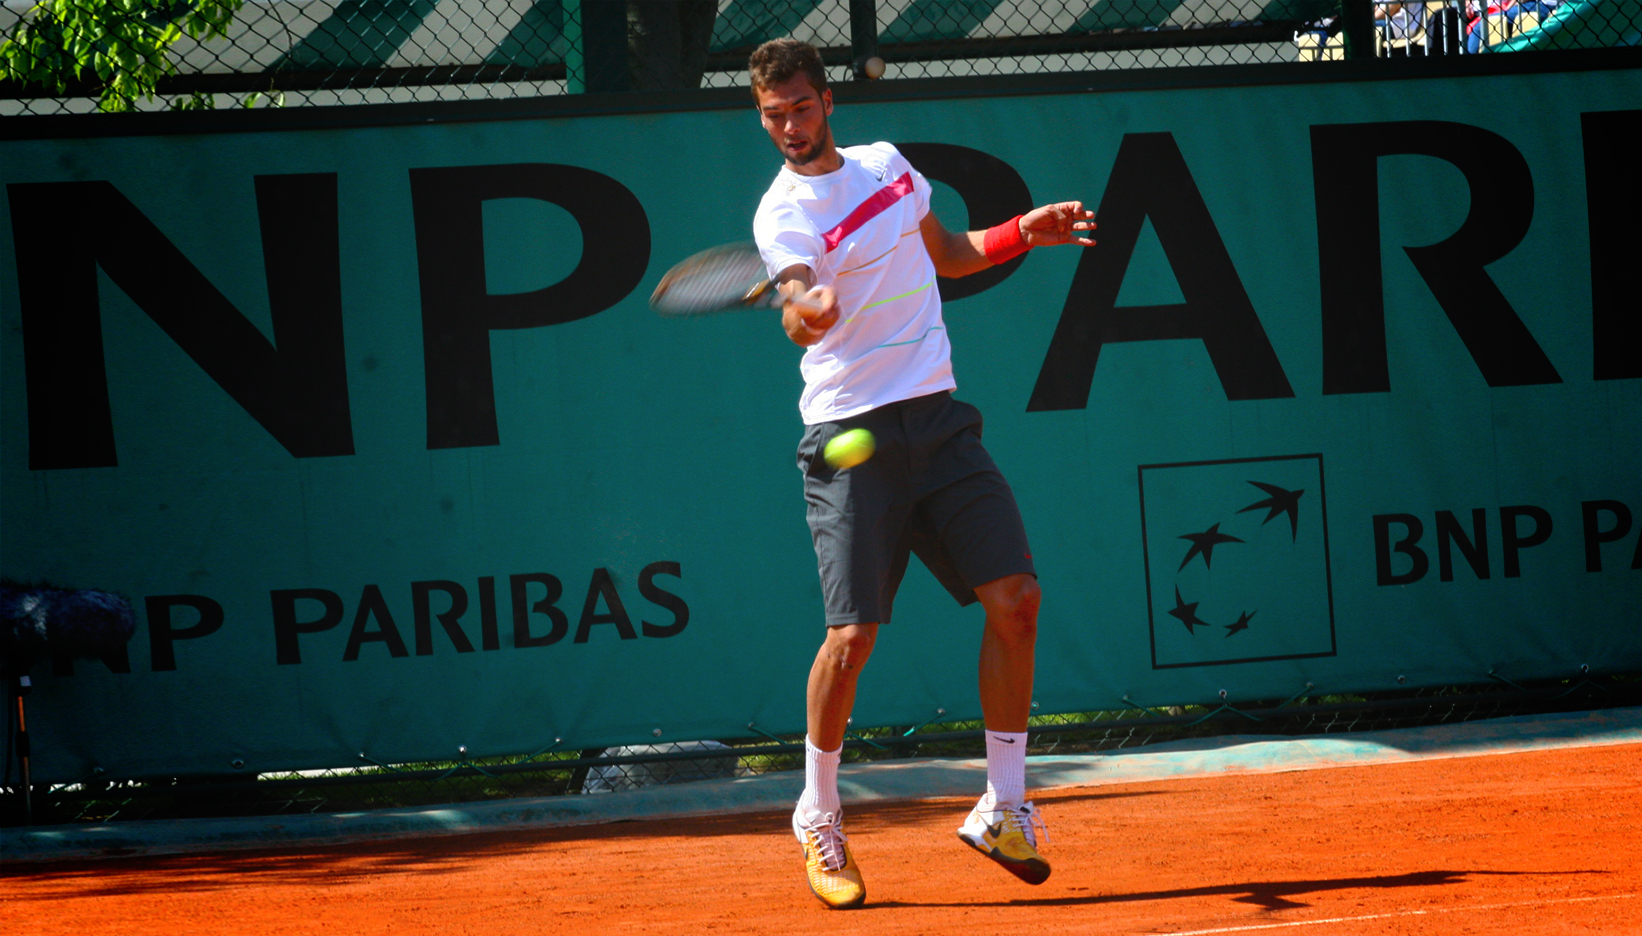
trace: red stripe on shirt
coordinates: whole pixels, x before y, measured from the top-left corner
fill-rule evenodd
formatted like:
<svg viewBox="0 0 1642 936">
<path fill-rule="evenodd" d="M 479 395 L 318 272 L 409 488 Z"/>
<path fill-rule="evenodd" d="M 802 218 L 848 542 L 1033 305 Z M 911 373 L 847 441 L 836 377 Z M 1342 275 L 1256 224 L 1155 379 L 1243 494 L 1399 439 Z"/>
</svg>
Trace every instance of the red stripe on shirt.
<svg viewBox="0 0 1642 936">
<path fill-rule="evenodd" d="M 857 207 L 837 226 L 823 235 L 827 252 L 835 249 L 843 239 L 898 201 L 915 190 L 909 171 L 875 193 Z"/>
</svg>

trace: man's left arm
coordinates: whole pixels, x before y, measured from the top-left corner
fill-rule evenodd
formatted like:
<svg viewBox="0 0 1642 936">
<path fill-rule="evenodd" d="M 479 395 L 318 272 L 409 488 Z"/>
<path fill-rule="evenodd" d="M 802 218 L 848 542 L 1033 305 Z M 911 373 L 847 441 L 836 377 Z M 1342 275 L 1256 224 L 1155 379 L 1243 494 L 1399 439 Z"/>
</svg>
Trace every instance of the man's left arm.
<svg viewBox="0 0 1642 936">
<path fill-rule="evenodd" d="M 933 211 L 926 213 L 920 224 L 922 239 L 939 275 L 948 278 L 964 276 L 1007 261 L 1033 247 L 1073 243 L 1090 247 L 1096 243 L 1084 233 L 1095 229 L 1094 212 L 1085 210 L 1080 200 L 1043 206 L 993 228 L 981 231 L 951 232 L 945 229 Z"/>
</svg>

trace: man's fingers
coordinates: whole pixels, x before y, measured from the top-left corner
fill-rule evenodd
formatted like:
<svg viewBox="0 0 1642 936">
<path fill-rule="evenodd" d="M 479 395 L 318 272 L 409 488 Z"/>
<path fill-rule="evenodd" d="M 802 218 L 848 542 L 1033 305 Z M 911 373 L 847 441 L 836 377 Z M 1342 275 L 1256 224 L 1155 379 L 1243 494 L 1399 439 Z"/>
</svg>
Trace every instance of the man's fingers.
<svg viewBox="0 0 1642 936">
<path fill-rule="evenodd" d="M 792 304 L 804 326 L 818 336 L 837 322 L 839 313 L 835 295 L 829 288 L 817 287 L 806 292 L 790 296 L 788 301 Z"/>
<path fill-rule="evenodd" d="M 820 341 L 836 322 L 838 317 L 836 310 L 823 313 L 815 320 L 801 315 L 800 324 L 804 334 L 804 344 L 808 346 Z"/>
<path fill-rule="evenodd" d="M 836 307 L 828 308 L 817 301 L 812 301 L 808 296 L 793 300 L 800 316 L 807 325 L 813 328 L 827 328 L 837 320 L 838 315 Z"/>
<path fill-rule="evenodd" d="M 818 300 L 808 295 L 798 295 L 787 298 L 789 302 L 798 310 L 800 315 L 807 320 L 813 319 L 822 313 L 823 307 Z"/>
<path fill-rule="evenodd" d="M 1062 227 L 1069 222 L 1075 225 L 1091 219 L 1095 216 L 1093 211 L 1085 209 L 1081 200 L 1047 205 L 1031 213 L 1034 217 L 1029 216 L 1028 223 L 1039 223 L 1046 221 L 1057 227 Z"/>
<path fill-rule="evenodd" d="M 1068 201 L 1046 205 L 1036 209 L 1023 218 L 1022 225 L 1023 233 L 1028 234 L 1030 243 L 1036 246 L 1071 243 L 1086 246 L 1095 246 L 1095 241 L 1080 233 L 1094 230 L 1097 226 L 1094 220 L 1095 212 L 1085 208 L 1082 201 Z"/>
</svg>

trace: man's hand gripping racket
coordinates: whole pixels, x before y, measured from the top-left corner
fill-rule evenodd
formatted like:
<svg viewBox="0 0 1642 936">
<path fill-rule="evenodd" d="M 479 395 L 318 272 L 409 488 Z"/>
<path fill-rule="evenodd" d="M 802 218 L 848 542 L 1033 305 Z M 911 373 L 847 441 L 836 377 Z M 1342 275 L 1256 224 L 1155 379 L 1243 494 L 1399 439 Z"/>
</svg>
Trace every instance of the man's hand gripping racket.
<svg viewBox="0 0 1642 936">
<path fill-rule="evenodd" d="M 838 321 L 840 312 L 834 290 L 830 287 L 816 287 L 806 290 L 804 282 L 793 280 L 781 284 L 780 291 L 783 297 L 783 326 L 789 338 L 801 347 L 808 347 L 820 341 L 826 332 Z"/>
</svg>

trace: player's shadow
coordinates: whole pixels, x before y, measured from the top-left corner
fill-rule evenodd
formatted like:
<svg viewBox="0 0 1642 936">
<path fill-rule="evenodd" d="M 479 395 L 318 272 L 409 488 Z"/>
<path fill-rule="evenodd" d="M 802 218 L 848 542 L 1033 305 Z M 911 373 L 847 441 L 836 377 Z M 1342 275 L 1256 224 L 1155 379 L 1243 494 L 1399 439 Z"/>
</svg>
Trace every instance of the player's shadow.
<svg viewBox="0 0 1642 936">
<path fill-rule="evenodd" d="M 1080 906 L 1200 897 L 1229 896 L 1235 902 L 1250 904 L 1269 910 L 1303 908 L 1310 905 L 1292 897 L 1329 891 L 1363 889 L 1423 888 L 1464 883 L 1473 876 L 1541 876 L 1608 873 L 1603 871 L 1562 871 L 1556 872 L 1431 870 L 1394 875 L 1294 881 L 1253 882 L 1149 892 L 1013 899 L 987 902 L 912 902 L 885 901 L 869 903 L 865 909 L 897 907 L 1053 906 Z"/>
</svg>

